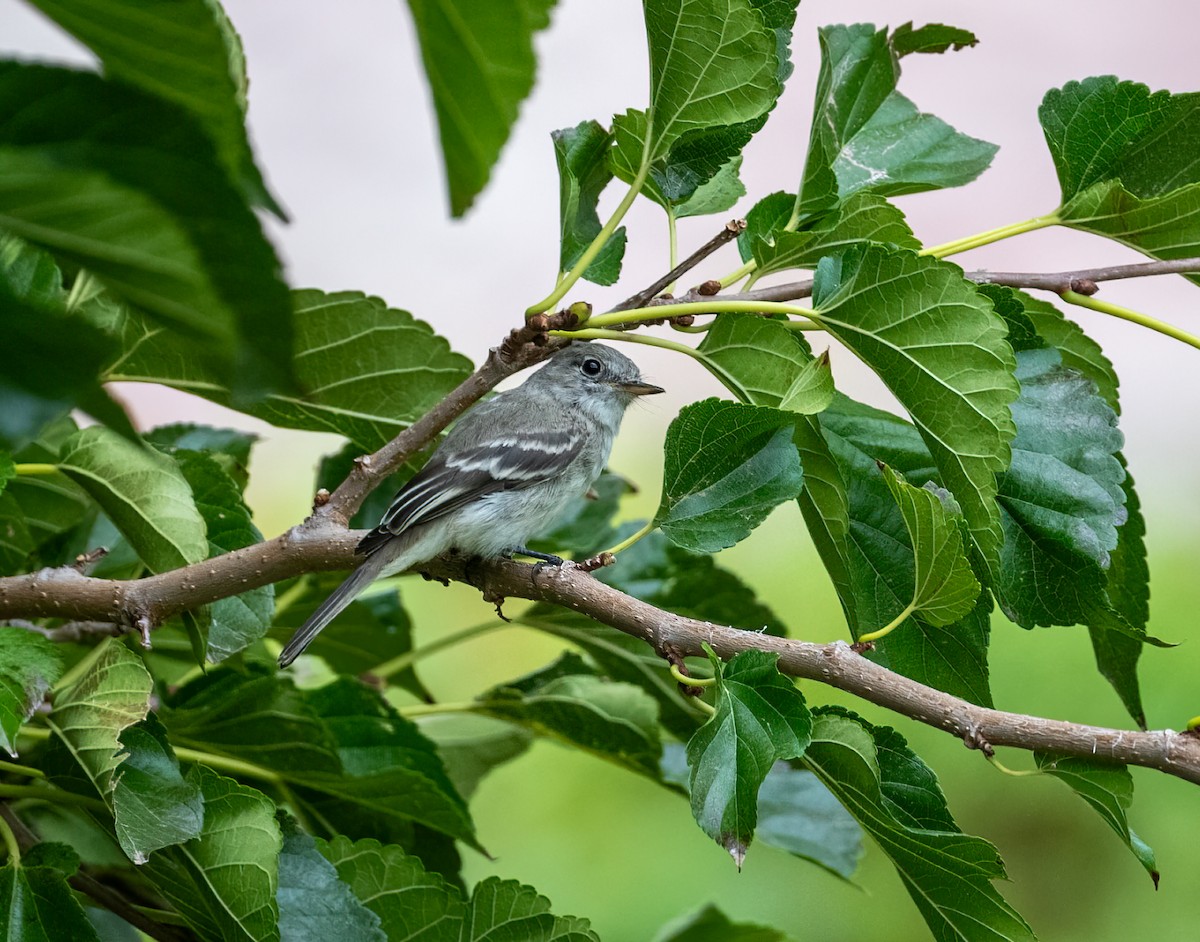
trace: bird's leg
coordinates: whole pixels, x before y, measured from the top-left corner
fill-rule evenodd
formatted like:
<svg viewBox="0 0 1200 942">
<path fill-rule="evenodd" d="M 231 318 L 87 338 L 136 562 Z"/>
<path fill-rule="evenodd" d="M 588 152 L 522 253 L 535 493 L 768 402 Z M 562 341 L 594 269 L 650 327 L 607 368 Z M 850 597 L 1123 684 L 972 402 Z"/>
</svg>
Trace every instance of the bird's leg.
<svg viewBox="0 0 1200 942">
<path fill-rule="evenodd" d="M 520 555 L 539 560 L 539 565 L 547 565 L 562 566 L 565 561 L 562 557 L 556 555 L 543 553 L 531 550 L 523 546 L 517 546 L 509 549 L 505 554 L 510 558 L 514 555 Z"/>
</svg>

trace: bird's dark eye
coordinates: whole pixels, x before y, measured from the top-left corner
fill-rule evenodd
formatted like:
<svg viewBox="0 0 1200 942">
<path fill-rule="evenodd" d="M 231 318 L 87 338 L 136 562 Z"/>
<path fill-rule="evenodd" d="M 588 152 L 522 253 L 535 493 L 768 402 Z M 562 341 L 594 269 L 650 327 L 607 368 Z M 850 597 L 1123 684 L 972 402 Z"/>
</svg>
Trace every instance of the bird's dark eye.
<svg viewBox="0 0 1200 942">
<path fill-rule="evenodd" d="M 602 372 L 603 368 L 601 362 L 595 358 L 587 358 L 581 362 L 581 368 L 584 374 L 591 377 L 596 377 Z"/>
</svg>

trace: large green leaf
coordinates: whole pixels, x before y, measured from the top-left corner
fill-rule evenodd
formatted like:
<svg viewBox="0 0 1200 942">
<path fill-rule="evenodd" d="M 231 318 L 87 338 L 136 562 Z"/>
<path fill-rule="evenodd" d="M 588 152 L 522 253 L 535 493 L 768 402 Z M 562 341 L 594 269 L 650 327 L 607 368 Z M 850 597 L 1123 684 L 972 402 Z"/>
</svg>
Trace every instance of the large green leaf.
<svg viewBox="0 0 1200 942">
<path fill-rule="evenodd" d="M 120 735 L 122 761 L 115 774 L 111 799 L 116 835 L 123 850 L 135 864 L 145 863 L 153 851 L 199 837 L 204 819 L 204 808 L 201 789 L 194 776 L 184 779 L 161 722 L 151 713 L 146 719 L 122 731 Z"/>
<path fill-rule="evenodd" d="M 658 731 L 658 710 L 654 699 L 639 687 L 629 683 L 611 681 L 593 674 L 577 655 L 568 653 L 552 664 L 526 677 L 496 687 L 479 697 L 471 706 L 475 712 L 517 723 L 540 735 L 553 737 L 652 778 L 658 779 L 661 748 Z"/>
<path fill-rule="evenodd" d="M 193 493 L 196 506 L 206 525 L 209 558 L 260 542 L 263 536 L 253 522 L 236 483 L 222 468 L 216 459 L 204 453 L 192 451 L 177 451 L 174 456 Z M 201 621 L 205 629 L 206 659 L 212 663 L 218 663 L 265 636 L 270 626 L 274 607 L 274 585 L 267 585 L 216 601 L 204 611 Z"/>
<path fill-rule="evenodd" d="M 152 680 L 140 659 L 119 641 L 110 638 L 97 651 L 94 660 L 76 682 L 56 696 L 53 709 L 47 718 L 47 723 L 98 794 L 111 804 L 114 780 L 123 761 L 121 735 L 127 729 L 144 720 L 149 710 Z"/>
<path fill-rule="evenodd" d="M 244 492 L 249 478 L 250 455 L 253 445 L 261 438 L 257 434 L 230 428 L 220 428 L 192 423 L 173 423 L 156 427 L 145 432 L 143 436 L 148 443 L 171 448 L 203 452 L 218 463 L 226 474 L 236 482 L 240 492 Z"/>
<path fill-rule="evenodd" d="M 961 517 L 953 498 L 933 485 L 914 487 L 885 465 L 882 470 L 884 481 L 899 507 L 911 540 L 914 557 L 914 591 L 909 608 L 923 620 L 936 627 L 944 627 L 965 617 L 974 609 L 981 588 L 966 557 L 962 531 L 959 525 Z"/>
<path fill-rule="evenodd" d="M 780 674 L 776 666 L 777 656 L 749 650 L 735 656 L 727 665 L 710 652 L 710 660 L 716 673 L 718 697 L 715 715 L 688 741 L 687 754 L 691 774 L 689 784 L 693 814 L 702 829 L 731 854 L 740 870 L 757 822 L 757 794 L 775 761 L 803 756 L 812 730 L 812 717 L 801 694 L 792 681 Z"/>
<path fill-rule="evenodd" d="M 914 104 L 895 90 L 900 74 L 899 55 L 911 49 L 893 47 L 895 38 L 869 24 L 827 26 L 820 30 L 821 60 L 810 141 L 798 206 L 806 215 L 827 210 L 858 190 L 869 189 L 886 196 L 967 184 L 988 167 L 997 147 L 960 133 L 934 116 L 920 112 Z"/>
<path fill-rule="evenodd" d="M 470 361 L 450 350 L 448 344 L 424 322 L 358 292 L 326 293 L 314 290 L 293 291 L 294 370 L 302 393 L 273 395 L 244 409 L 277 426 L 339 433 L 353 440 L 362 449 L 372 452 L 426 412 L 470 373 Z M 229 390 L 191 347 L 130 311 L 110 308 L 97 314 L 107 317 L 111 329 L 119 333 L 125 353 L 108 370 L 105 379 L 163 383 L 226 405 L 234 404 Z"/>
<path fill-rule="evenodd" d="M 188 778 L 199 786 L 204 799 L 204 826 L 200 836 L 180 846 L 165 848 L 151 858 L 142 871 L 201 938 L 237 942 L 279 942 L 279 908 L 276 900 L 282 839 L 273 802 L 261 793 L 201 766 L 196 766 Z"/>
<path fill-rule="evenodd" d="M 1159 874 L 1153 850 L 1129 828 L 1127 813 L 1133 799 L 1133 781 L 1127 767 L 1090 759 L 1055 755 L 1043 752 L 1034 752 L 1035 760 L 1040 770 L 1064 782 L 1102 818 L 1131 851 L 1150 876 L 1157 889 Z"/>
<path fill-rule="evenodd" d="M 418 720 L 420 731 L 434 743 L 446 769 L 447 774 L 459 794 L 469 799 L 483 778 L 497 767 L 523 754 L 533 742 L 533 736 L 528 730 L 504 721 L 466 713 L 445 713 L 426 716 Z"/>
<path fill-rule="evenodd" d="M 569 916 L 563 917 L 553 915 L 550 911 L 551 902 L 532 888 L 512 880 L 502 880 L 493 876 L 478 883 L 473 890 L 466 912 L 460 938 L 461 942 L 506 942 L 510 939 L 536 939 L 548 942 L 600 942 L 595 933 L 591 931 L 587 920 Z"/>
<path fill-rule="evenodd" d="M 820 431 L 810 437 L 807 454 L 818 454 L 831 463 L 831 483 L 819 499 L 845 502 L 845 527 L 834 532 L 831 527 L 815 531 L 817 546 L 827 567 L 840 576 L 834 581 L 855 637 L 892 622 L 911 602 L 916 594 L 915 561 L 911 532 L 877 465 L 880 461 L 905 473 L 909 484 L 923 487 L 937 476 L 928 452 L 913 426 L 894 416 L 840 397 L 820 417 Z M 899 629 L 876 641 L 869 657 L 892 670 L 984 706 L 991 706 L 987 658 L 991 598 L 983 594 L 974 608 L 956 622 L 941 627 L 918 617 L 909 617 Z M 823 523 L 815 506 L 811 512 Z"/>
<path fill-rule="evenodd" d="M 650 56 L 650 109 L 632 110 L 613 118 L 615 145 L 610 158 L 616 174 L 629 182 L 646 169 L 649 174 L 642 192 L 677 215 L 692 215 L 702 211 L 718 211 L 711 192 L 699 201 L 709 206 L 689 203 L 700 188 L 723 172 L 728 178 L 731 164 L 754 133 L 762 127 L 791 71 L 788 56 L 796 3 L 789 0 L 765 3 L 760 0 L 651 0 L 643 5 Z M 731 185 L 728 179 L 719 186 L 728 193 Z"/>
<path fill-rule="evenodd" d="M 95 499 L 116 524 L 153 572 L 164 572 L 203 560 L 209 555 L 204 520 L 196 506 L 191 489 L 177 463 L 170 457 L 132 443 L 104 427 L 94 426 L 75 433 L 63 443 L 59 467 Z"/>
<path fill-rule="evenodd" d="M 799 332 L 789 330 L 776 321 L 750 314 L 721 314 L 715 320 L 698 347 L 703 363 L 741 402 L 761 406 L 781 407 L 783 401 L 800 376 L 814 360 L 807 342 Z"/>
<path fill-rule="evenodd" d="M 14 627 L 0 628 L 0 746 L 12 755 L 16 755 L 15 743 L 18 731 L 44 700 L 52 685 L 62 674 L 63 666 L 61 654 L 55 644 L 36 632 Z"/>
<path fill-rule="evenodd" d="M 1063 224 L 1118 240 L 1158 259 L 1187 258 L 1200 252 L 1200 166 L 1192 155 L 1200 136 L 1200 92 L 1175 95 L 1162 91 L 1152 93 L 1145 85 L 1120 81 L 1113 76 L 1098 76 L 1048 91 L 1038 112 L 1062 188 L 1062 205 L 1056 215 Z"/>
<path fill-rule="evenodd" d="M 902 56 L 914 53 L 930 53 L 939 54 L 951 50 L 957 51 L 963 48 L 975 46 L 979 41 L 971 31 L 942 24 L 930 24 L 914 29 L 911 21 L 893 30 L 890 39 L 891 45 L 897 56 Z"/>
<path fill-rule="evenodd" d="M 245 127 L 246 81 L 240 40 L 220 6 L 205 0 L 189 0 L 165 4 L 135 0 L 87 0 L 78 3 L 59 0 L 32 0 L 35 6 L 95 52 L 108 76 L 139 87 L 188 111 L 211 137 L 227 173 L 249 199 L 281 215 L 255 164 Z"/>
<path fill-rule="evenodd" d="M 533 87 L 536 62 L 533 46 L 533 35 L 547 26 L 554 0 L 407 0 L 413 18 L 438 121 L 452 214 L 459 217 L 467 211 L 484 186 L 516 119 L 519 106 Z"/>
<path fill-rule="evenodd" d="M 87 73 L 6 62 L 0 72 L 0 225 L 87 269 L 114 292 L 188 337 L 193 350 L 210 358 L 221 377 L 243 396 L 291 387 L 291 333 L 286 289 L 279 275 L 279 263 L 257 220 L 228 176 L 210 140 L 188 112 L 130 86 Z"/>
<path fill-rule="evenodd" d="M 6 357 L 0 367 L 0 446 L 12 449 L 24 446 L 50 421 L 77 407 L 127 434 L 133 434 L 127 416 L 100 386 L 98 377 L 104 364 L 115 354 L 116 346 L 112 339 L 77 316 L 66 313 L 61 275 L 50 256 L 8 233 L 0 232 L 0 321 L 9 350 L 20 351 L 20 355 Z"/>
<path fill-rule="evenodd" d="M 602 228 L 597 209 L 599 197 L 613 175 L 608 163 L 608 151 L 612 143 L 612 135 L 594 121 L 584 121 L 575 127 L 558 130 L 551 133 L 558 168 L 560 189 L 560 271 L 569 271 Z M 625 246 L 625 228 L 617 229 L 584 273 L 582 277 L 601 285 L 611 285 L 618 279 Z"/>
<path fill-rule="evenodd" d="M 99 937 L 62 873 L 55 868 L 39 866 L 15 866 L 11 863 L 0 869 L 0 924 L 5 928 L 5 939 L 11 942 L 61 942 L 68 939 L 72 942 L 101 942 Z"/>
<path fill-rule="evenodd" d="M 840 257 L 825 257 L 818 266 L 814 286 L 815 317 L 878 374 L 908 411 L 931 452 L 944 484 L 960 504 L 972 536 L 990 566 L 995 564 L 1002 534 L 996 501 L 996 475 L 1009 465 L 1011 442 L 1015 429 L 1009 406 L 1018 393 L 1013 354 L 1005 339 L 1005 327 L 987 299 L 962 278 L 960 269 L 942 261 L 877 246 L 849 249 Z"/>
<path fill-rule="evenodd" d="M 279 909 L 279 930 L 281 938 L 293 942 L 326 942 L 337 938 L 365 942 L 389 942 L 383 930 L 380 917 L 369 909 L 340 878 L 335 866 L 321 853 L 312 837 L 302 832 L 290 817 L 279 816 L 283 842 L 279 860 L 279 881 L 276 896 Z"/>
<path fill-rule="evenodd" d="M 890 731 L 876 731 L 854 715 L 839 711 L 823 711 L 816 714 L 811 743 L 804 760 L 868 832 L 891 861 L 936 939 L 966 942 L 1034 940 L 1032 930 L 992 886 L 991 880 L 1005 877 L 1003 865 L 994 847 L 982 839 L 963 834 L 954 826 L 930 772 Z"/>
<path fill-rule="evenodd" d="M 86 492 L 60 471 L 45 475 L 23 475 L 9 481 L 4 494 L 0 496 L 0 517 L 5 531 L 18 530 L 8 534 L 9 540 L 25 534 L 28 540 L 17 539 L 18 549 L 23 546 L 27 555 L 30 548 L 46 548 L 48 553 L 54 554 L 64 535 L 88 521 L 95 511 L 95 506 Z M 67 416 L 62 416 L 43 428 L 36 439 L 12 456 L 16 462 L 57 464 L 63 442 L 69 440 L 78 430 L 77 424 Z M 64 559 L 52 555 L 42 564 L 60 564 Z M 18 562 L 11 561 L 10 571 L 16 571 L 24 556 Z"/>
<path fill-rule="evenodd" d="M 655 521 L 672 542 L 697 552 L 715 552 L 743 540 L 778 504 L 796 497 L 804 483 L 799 457 L 792 442 L 793 415 L 773 409 L 709 399 L 685 407 L 668 428 L 665 444 L 663 493 Z"/>
</svg>

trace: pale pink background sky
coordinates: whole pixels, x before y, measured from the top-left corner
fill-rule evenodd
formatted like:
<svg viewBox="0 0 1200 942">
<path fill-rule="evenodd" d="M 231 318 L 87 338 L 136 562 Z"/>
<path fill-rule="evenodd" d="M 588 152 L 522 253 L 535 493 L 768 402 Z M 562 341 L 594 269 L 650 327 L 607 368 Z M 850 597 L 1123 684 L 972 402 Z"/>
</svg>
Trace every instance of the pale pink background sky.
<svg viewBox="0 0 1200 942">
<path fill-rule="evenodd" d="M 557 191 L 548 130 L 646 103 L 646 69 L 639 3 L 629 0 L 561 0 L 551 28 L 539 38 L 540 78 L 486 191 L 464 222 L 448 221 L 436 132 L 405 5 L 398 0 L 256 2 L 230 0 L 224 6 L 243 36 L 250 73 L 250 119 L 259 162 L 294 222 L 268 226 L 293 285 L 367 291 L 432 322 L 460 351 L 477 360 L 551 284 L 557 255 Z M 743 174 L 752 195 L 736 210 L 744 213 L 757 195 L 796 187 L 802 166 L 817 63 L 815 27 L 830 22 L 948 22 L 975 30 L 980 46 L 947 56 L 906 57 L 901 89 L 925 110 L 1002 147 L 991 170 L 965 189 L 899 199 L 917 235 L 929 245 L 1047 212 L 1057 204 L 1057 184 L 1035 115 L 1044 90 L 1071 80 L 1105 72 L 1179 92 L 1200 88 L 1195 45 L 1200 9 L 1188 2 L 1057 2 L 808 2 L 801 4 L 793 56 L 797 68 L 778 111 L 747 151 Z M 1200 521 L 1195 424 L 1200 415 L 1200 352 L 1124 323 L 1080 310 L 1072 313 L 1101 342 L 1121 374 L 1127 451 L 1151 519 L 1190 527 Z M 670 416 L 685 402 L 719 390 L 695 364 L 637 347 L 645 371 L 670 388 L 671 398 L 632 415 L 613 462 L 618 467 L 638 466 L 649 491 L 656 491 L 657 443 Z M 1045 230 L 958 258 L 965 266 L 1047 271 L 1138 259 L 1117 244 L 1063 230 Z M 310 490 L 309 463 L 335 441 L 329 436 L 289 435 L 260 447 L 259 460 L 296 468 L 288 491 L 273 485 L 266 529 L 278 529 L 303 514 Z M 666 266 L 660 211 L 647 204 L 631 213 L 625 280 L 615 289 L 582 288 L 573 294 L 603 307 L 658 275 Z M 87 63 L 90 56 L 19 0 L 0 0 L 0 50 L 26 57 Z M 1103 295 L 1200 333 L 1199 290 L 1177 276 L 1105 287 Z M 178 420 L 184 411 L 214 423 L 245 422 L 181 394 L 141 389 L 127 395 L 143 425 Z M 848 353 L 834 349 L 834 374 L 846 391 L 881 401 L 877 387 Z M 723 220 L 715 217 L 682 225 L 682 252 L 709 237 Z M 709 270 L 718 275 L 735 265 L 729 249 Z"/>
</svg>

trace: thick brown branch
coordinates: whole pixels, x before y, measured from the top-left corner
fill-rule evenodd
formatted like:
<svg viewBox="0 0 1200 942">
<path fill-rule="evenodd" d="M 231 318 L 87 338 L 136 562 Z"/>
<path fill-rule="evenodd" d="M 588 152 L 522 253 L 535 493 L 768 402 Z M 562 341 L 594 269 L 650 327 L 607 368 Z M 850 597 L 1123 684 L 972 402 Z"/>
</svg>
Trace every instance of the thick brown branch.
<svg viewBox="0 0 1200 942">
<path fill-rule="evenodd" d="M 1155 768 L 1200 784 L 1200 736 L 1169 731 L 1142 732 L 1095 727 L 982 708 L 892 672 L 854 653 L 846 643 L 816 644 L 701 622 L 666 612 L 619 592 L 574 567 L 542 569 L 508 561 L 473 562 L 459 557 L 443 557 L 421 565 L 430 575 L 475 585 L 488 598 L 505 597 L 547 601 L 573 609 L 650 643 L 656 650 L 699 656 L 705 641 L 725 658 L 750 648 L 779 654 L 784 673 L 829 684 L 916 720 L 950 732 L 970 743 L 1043 750 Z M 113 581 L 85 577 L 69 567 L 0 579 L 0 618 L 58 615 L 129 623 L 144 615 L 157 622 L 172 614 L 305 572 L 350 568 L 357 561 L 352 551 L 363 534 L 327 523 L 319 529 L 302 525 L 275 539 L 172 572 L 135 581 Z"/>
</svg>

